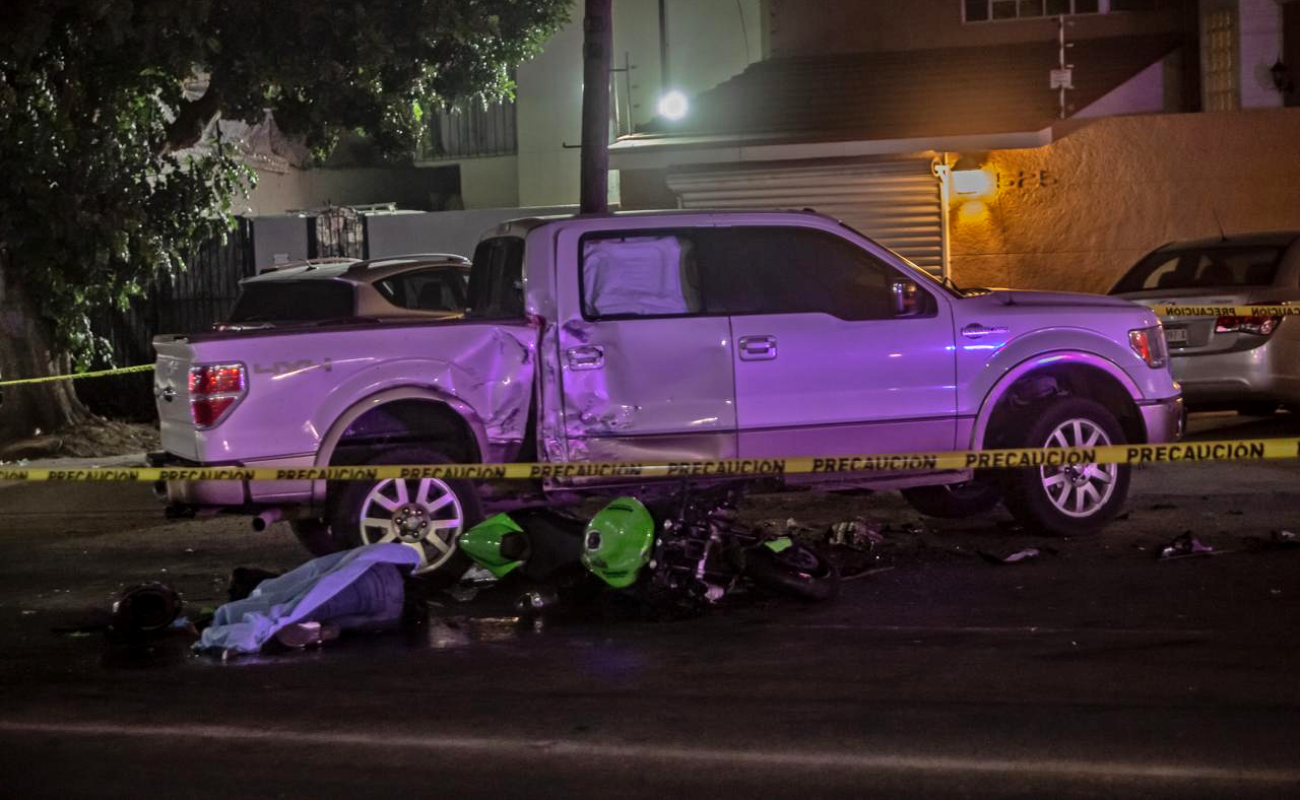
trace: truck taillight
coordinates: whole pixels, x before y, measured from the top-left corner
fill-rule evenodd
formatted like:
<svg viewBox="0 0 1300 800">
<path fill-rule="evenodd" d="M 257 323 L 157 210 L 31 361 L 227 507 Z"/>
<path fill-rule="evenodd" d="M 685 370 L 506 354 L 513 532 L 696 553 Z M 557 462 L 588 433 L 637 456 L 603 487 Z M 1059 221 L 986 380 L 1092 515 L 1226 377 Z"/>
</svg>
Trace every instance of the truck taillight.
<svg viewBox="0 0 1300 800">
<path fill-rule="evenodd" d="M 209 428 L 217 425 L 246 394 L 246 370 L 243 364 L 225 364 L 199 365 L 191 368 L 189 376 L 190 410 L 193 423 L 200 428 Z"/>
<path fill-rule="evenodd" d="M 1255 317 L 1222 316 L 1217 319 L 1215 333 L 1225 333 L 1236 332 L 1253 334 L 1261 336 L 1269 336 L 1274 332 L 1282 319 L 1277 317 Z"/>
</svg>

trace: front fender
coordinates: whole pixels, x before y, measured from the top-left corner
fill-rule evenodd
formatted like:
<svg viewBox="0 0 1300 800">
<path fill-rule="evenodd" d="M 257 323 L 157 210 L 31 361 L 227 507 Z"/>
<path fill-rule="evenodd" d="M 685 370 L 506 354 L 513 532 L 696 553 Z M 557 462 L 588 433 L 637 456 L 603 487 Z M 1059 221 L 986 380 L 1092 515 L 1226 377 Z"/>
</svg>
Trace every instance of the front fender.
<svg viewBox="0 0 1300 800">
<path fill-rule="evenodd" d="M 1095 368 L 1105 373 L 1121 384 L 1136 403 L 1147 397 L 1160 397 L 1171 393 L 1165 383 L 1172 383 L 1164 371 L 1151 369 L 1127 348 L 1091 331 L 1074 329 L 1050 329 L 1036 332 L 1017 339 L 1003 347 L 968 380 L 962 382 L 964 392 L 960 406 L 975 413 L 975 422 L 971 430 L 970 447 L 979 448 L 993 410 L 1009 388 L 1020 378 L 1036 370 L 1062 364 L 1074 364 Z"/>
</svg>

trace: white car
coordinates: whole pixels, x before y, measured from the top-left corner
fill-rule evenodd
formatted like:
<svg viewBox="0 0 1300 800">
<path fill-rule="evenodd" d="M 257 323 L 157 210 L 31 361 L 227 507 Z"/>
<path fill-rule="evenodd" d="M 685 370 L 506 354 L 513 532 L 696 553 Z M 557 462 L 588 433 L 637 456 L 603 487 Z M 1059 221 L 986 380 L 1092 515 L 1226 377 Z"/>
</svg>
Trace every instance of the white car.
<svg viewBox="0 0 1300 800">
<path fill-rule="evenodd" d="M 296 262 L 269 269 L 255 277 L 241 280 L 241 291 L 227 320 L 217 325 L 216 330 L 231 330 L 417 318 L 439 319 L 458 316 L 466 310 L 470 260 L 458 255 L 426 254 L 367 260 L 337 258 Z"/>
</svg>

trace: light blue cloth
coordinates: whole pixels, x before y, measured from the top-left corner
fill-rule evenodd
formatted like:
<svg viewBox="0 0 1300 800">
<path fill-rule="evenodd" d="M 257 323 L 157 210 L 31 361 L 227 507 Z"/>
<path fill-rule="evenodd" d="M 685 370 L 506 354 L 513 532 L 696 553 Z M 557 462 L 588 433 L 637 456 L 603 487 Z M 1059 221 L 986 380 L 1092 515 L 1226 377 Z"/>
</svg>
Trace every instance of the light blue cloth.
<svg viewBox="0 0 1300 800">
<path fill-rule="evenodd" d="M 402 574 L 416 568 L 419 556 L 414 549 L 394 542 L 371 545 L 314 559 L 279 577 L 264 581 L 245 599 L 222 605 L 215 613 L 213 624 L 205 630 L 195 648 L 229 650 L 246 653 L 256 652 L 281 629 L 296 622 L 334 620 L 345 629 L 389 626 L 400 619 L 403 602 Z"/>
</svg>

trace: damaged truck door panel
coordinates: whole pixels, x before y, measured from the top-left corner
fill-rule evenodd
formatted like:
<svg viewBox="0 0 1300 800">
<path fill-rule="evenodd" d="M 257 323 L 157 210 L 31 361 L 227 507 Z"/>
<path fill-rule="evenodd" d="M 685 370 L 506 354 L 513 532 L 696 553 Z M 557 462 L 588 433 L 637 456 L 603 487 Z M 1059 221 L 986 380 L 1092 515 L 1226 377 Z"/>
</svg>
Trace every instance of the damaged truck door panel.
<svg viewBox="0 0 1300 800">
<path fill-rule="evenodd" d="M 1170 441 L 1181 431 L 1181 398 L 1167 367 L 1162 329 L 1150 311 L 1117 298 L 1033 292 L 957 290 L 833 219 L 807 212 L 669 212 L 515 220 L 486 233 L 473 257 L 465 315 L 444 321 L 378 316 L 316 325 L 157 337 L 156 391 L 165 452 L 151 456 L 155 463 L 289 467 L 421 462 L 672 460 L 900 453 L 970 448 L 1066 446 Z M 323 482 L 174 482 L 160 487 L 175 511 L 228 511 L 289 520 L 306 545 L 316 551 L 394 540 L 418 550 L 421 573 L 444 575 L 460 568 L 454 543 L 487 510 L 520 497 L 572 499 L 575 493 L 628 490 L 588 478 L 501 486 L 430 480 L 327 485 Z M 831 487 L 898 488 L 925 513 L 953 515 L 987 508 L 1001 500 L 1028 525 L 1052 533 L 1096 531 L 1120 509 L 1127 491 L 1127 467 L 1024 469 L 1000 476 L 966 472 L 830 473 L 799 478 Z"/>
</svg>

